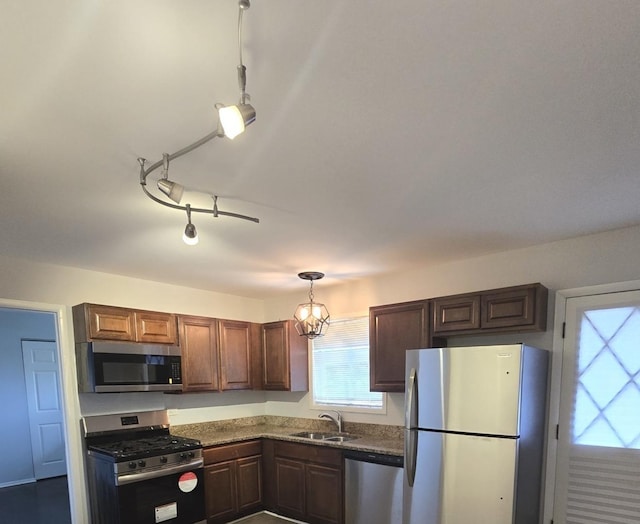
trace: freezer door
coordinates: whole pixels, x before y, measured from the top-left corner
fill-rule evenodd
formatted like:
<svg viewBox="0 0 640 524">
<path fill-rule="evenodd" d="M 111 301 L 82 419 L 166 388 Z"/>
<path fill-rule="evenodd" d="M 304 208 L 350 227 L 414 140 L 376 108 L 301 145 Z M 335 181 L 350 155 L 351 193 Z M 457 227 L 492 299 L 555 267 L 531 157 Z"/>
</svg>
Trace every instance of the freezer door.
<svg viewBox="0 0 640 524">
<path fill-rule="evenodd" d="M 407 411 L 406 424 L 407 429 L 417 428 L 495 435 L 519 436 L 519 414 L 521 383 L 521 368 L 523 345 L 517 344 L 495 346 L 440 348 L 406 351 L 407 388 L 405 407 Z M 416 380 L 411 380 L 412 374 Z"/>
<path fill-rule="evenodd" d="M 411 487 L 405 474 L 403 493 L 403 524 L 514 524 L 515 471 L 518 439 L 485 437 L 423 431 L 407 430 L 407 434 L 414 433 L 417 444 L 415 476 Z M 405 470 L 407 465 L 405 457 Z"/>
</svg>

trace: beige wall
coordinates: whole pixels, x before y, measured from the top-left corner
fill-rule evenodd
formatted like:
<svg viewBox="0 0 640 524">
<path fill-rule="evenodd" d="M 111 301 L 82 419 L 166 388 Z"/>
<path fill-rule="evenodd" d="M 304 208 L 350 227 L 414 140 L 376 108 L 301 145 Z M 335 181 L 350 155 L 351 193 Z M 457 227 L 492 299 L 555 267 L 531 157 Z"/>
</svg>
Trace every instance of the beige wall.
<svg viewBox="0 0 640 524">
<path fill-rule="evenodd" d="M 315 298 L 327 305 L 333 318 L 354 314 L 365 314 L 370 306 L 521 284 L 532 282 L 541 282 L 551 290 L 563 289 L 638 279 L 640 275 L 640 227 L 634 227 L 588 236 L 434 266 L 420 266 L 413 270 L 370 279 L 353 280 L 340 285 L 328 286 L 321 280 L 314 287 Z M 266 322 L 288 317 L 297 303 L 302 301 L 305 291 L 301 288 L 300 292 L 264 301 Z M 325 272 L 327 268 L 314 268 Z"/>
<path fill-rule="evenodd" d="M 84 302 L 89 302 L 127 307 L 259 322 L 263 322 L 263 302 L 259 300 L 159 283 L 150 281 L 67 267 L 40 264 L 0 256 L 0 298 L 49 303 L 70 306 Z"/>
</svg>

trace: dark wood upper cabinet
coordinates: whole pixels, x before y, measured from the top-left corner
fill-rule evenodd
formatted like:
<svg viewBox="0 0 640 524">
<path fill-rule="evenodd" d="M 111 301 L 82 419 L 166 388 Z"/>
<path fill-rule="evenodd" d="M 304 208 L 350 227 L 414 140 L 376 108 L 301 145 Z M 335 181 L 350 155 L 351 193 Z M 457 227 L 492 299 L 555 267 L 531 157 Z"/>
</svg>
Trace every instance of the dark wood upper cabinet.
<svg viewBox="0 0 640 524">
<path fill-rule="evenodd" d="M 480 327 L 480 295 L 464 295 L 464 296 L 445 298 L 437 298 L 432 300 L 433 316 L 433 329 L 434 333 L 444 333 L 461 330 L 476 329 Z"/>
<path fill-rule="evenodd" d="M 541 331 L 546 330 L 548 289 L 538 283 L 437 298 L 433 298 L 433 335 L 438 336 L 446 336 L 472 334 Z"/>
<path fill-rule="evenodd" d="M 499 329 L 530 330 L 541 331 L 546 330 L 548 290 L 539 284 L 533 284 L 509 289 L 484 292 L 481 296 L 481 329 Z"/>
<path fill-rule="evenodd" d="M 178 344 L 176 318 L 175 314 L 125 308 L 113 306 L 84 303 L 72 307 L 75 338 L 76 342 L 87 342 L 93 340 L 103 340 L 124 341 L 145 343 Z"/>
<path fill-rule="evenodd" d="M 263 389 L 268 390 L 293 391 L 308 391 L 308 340 L 304 337 L 299 336 L 292 320 L 287 320 L 267 323 L 262 325 L 262 345 Z"/>
<path fill-rule="evenodd" d="M 429 326 L 430 310 L 428 299 L 410 302 L 371 307 L 369 311 L 370 347 L 370 391 L 403 392 L 405 388 L 405 350 L 429 347 L 431 343 Z"/>
<path fill-rule="evenodd" d="M 198 391 L 220 391 L 218 343 L 218 325 L 216 319 L 201 317 L 179 315 L 178 322 L 181 343 L 183 392 Z"/>
<path fill-rule="evenodd" d="M 548 290 L 540 283 L 525 285 L 388 305 L 370 307 L 370 389 L 374 391 L 405 392 L 405 350 L 447 345 L 446 336 L 517 332 L 542 331 L 546 329 Z"/>
<path fill-rule="evenodd" d="M 136 326 L 136 338 L 137 342 L 176 344 L 178 343 L 177 330 L 177 324 L 175 315 L 157 312 L 143 311 L 134 310 Z"/>
<path fill-rule="evenodd" d="M 252 324 L 248 322 L 225 320 L 203 317 L 178 315 L 178 322 L 180 334 L 182 358 L 183 391 L 215 391 L 251 389 L 252 379 L 252 349 L 251 344 L 256 337 L 252 335 Z"/>
<path fill-rule="evenodd" d="M 220 384 L 222 390 L 252 389 L 251 351 L 251 323 L 242 321 L 218 320 L 220 367 Z"/>
</svg>

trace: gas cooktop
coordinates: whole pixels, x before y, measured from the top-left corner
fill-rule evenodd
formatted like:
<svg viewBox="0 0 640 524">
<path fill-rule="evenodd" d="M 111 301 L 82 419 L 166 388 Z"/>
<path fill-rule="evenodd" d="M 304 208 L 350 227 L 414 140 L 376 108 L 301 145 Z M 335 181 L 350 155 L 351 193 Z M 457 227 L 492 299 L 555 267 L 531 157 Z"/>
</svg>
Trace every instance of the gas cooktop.
<svg viewBox="0 0 640 524">
<path fill-rule="evenodd" d="M 121 440 L 113 442 L 106 442 L 98 444 L 92 444 L 87 447 L 90 451 L 99 453 L 116 461 L 134 460 L 154 456 L 182 452 L 202 448 L 201 442 L 197 440 L 165 434 L 130 440 Z"/>
</svg>

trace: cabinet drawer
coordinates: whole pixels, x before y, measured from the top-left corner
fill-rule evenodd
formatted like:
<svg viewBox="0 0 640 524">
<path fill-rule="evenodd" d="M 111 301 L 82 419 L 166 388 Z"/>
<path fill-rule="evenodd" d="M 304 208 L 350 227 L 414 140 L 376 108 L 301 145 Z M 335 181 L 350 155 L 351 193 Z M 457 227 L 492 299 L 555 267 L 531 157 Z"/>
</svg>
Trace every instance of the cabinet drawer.
<svg viewBox="0 0 640 524">
<path fill-rule="evenodd" d="M 203 451 L 205 465 L 246 457 L 258 455 L 262 454 L 262 446 L 261 441 L 257 440 L 245 442 L 234 444 L 230 444 L 206 448 Z"/>
<path fill-rule="evenodd" d="M 274 450 L 275 456 L 283 457 L 293 459 L 341 467 L 342 465 L 342 452 L 338 450 L 327 447 L 312 445 L 308 445 L 277 441 L 279 442 L 275 442 Z"/>
</svg>

